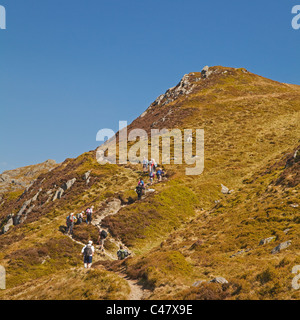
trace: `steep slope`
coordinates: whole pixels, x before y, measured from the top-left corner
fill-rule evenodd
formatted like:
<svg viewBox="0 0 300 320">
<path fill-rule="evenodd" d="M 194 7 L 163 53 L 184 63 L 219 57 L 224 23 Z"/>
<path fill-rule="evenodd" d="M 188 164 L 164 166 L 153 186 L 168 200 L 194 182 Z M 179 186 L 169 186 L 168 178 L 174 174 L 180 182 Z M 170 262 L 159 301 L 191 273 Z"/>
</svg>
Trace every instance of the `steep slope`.
<svg viewBox="0 0 300 320">
<path fill-rule="evenodd" d="M 64 272 L 75 270 L 80 263 L 80 245 L 63 234 L 66 215 L 72 212 L 78 213 L 90 205 L 95 205 L 95 216 L 110 234 L 106 244 L 107 256 L 97 255 L 95 269 L 107 275 L 111 282 L 121 281 L 124 285 L 116 298 L 128 299 L 129 284 L 117 274 L 121 271 L 140 281 L 152 291 L 150 298 L 159 299 L 249 299 L 298 299 L 300 294 L 289 287 L 292 279 L 291 269 L 298 262 L 297 253 L 300 245 L 297 238 L 299 221 L 299 167 L 298 157 L 300 126 L 300 87 L 276 82 L 253 74 L 244 69 L 225 68 L 217 66 L 184 76 L 179 84 L 162 95 L 138 118 L 127 129 L 144 128 L 148 133 L 155 128 L 205 129 L 205 170 L 200 176 L 185 176 L 185 165 L 164 165 L 168 179 L 153 186 L 155 192 L 148 193 L 141 201 L 137 201 L 134 189 L 138 178 L 143 174 L 140 165 L 98 165 L 95 151 L 86 153 L 76 159 L 69 159 L 50 172 L 41 174 L 31 187 L 20 196 L 5 199 L 0 208 L 0 226 L 6 233 L 0 236 L 0 263 L 6 267 L 8 291 L 0 293 L 0 298 L 58 298 L 62 295 L 57 288 L 50 296 L 44 291 L 40 293 L 37 288 L 51 279 L 51 286 L 58 288 L 62 280 L 67 287 L 73 277 L 69 276 L 64 277 Z M 65 292 L 66 299 L 79 298 L 74 292 L 85 284 L 93 293 L 89 297 L 96 299 L 110 298 L 100 287 L 88 277 L 79 279 L 74 275 L 74 290 Z M 80 241 L 97 240 L 97 227 L 84 225 L 74 228 L 74 238 Z M 124 243 L 133 253 L 125 262 L 113 261 L 118 243 Z M 105 209 L 117 199 L 121 200 L 122 206 L 112 215 L 107 215 Z M 288 248 L 277 254 L 270 253 L 274 246 L 286 241 L 292 241 Z M 229 283 L 224 285 L 208 282 L 218 276 L 225 277 Z M 230 194 L 221 194 L 221 183 L 235 191 Z M 259 247 L 259 241 L 273 236 L 272 242 Z M 90 295 L 79 293 L 84 300 Z M 28 295 L 20 293 L 25 287 Z"/>
<path fill-rule="evenodd" d="M 53 170 L 58 164 L 53 160 L 48 160 L 42 163 L 19 168 L 12 170 L 4 171 L 0 176 L 0 197 L 3 197 L 4 193 L 16 192 L 21 191 L 30 186 L 39 175 L 46 172 Z"/>
</svg>

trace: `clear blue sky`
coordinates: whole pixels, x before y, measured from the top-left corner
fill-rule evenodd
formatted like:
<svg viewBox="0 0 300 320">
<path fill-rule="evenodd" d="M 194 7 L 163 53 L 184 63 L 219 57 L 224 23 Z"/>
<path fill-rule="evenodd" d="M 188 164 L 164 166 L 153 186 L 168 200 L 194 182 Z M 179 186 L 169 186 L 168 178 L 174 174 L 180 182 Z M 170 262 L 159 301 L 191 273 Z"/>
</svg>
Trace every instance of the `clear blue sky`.
<svg viewBox="0 0 300 320">
<path fill-rule="evenodd" d="M 143 112 L 156 97 L 178 83 L 183 74 L 200 70 L 206 65 L 222 65 L 232 67 L 244 67 L 253 72 L 283 82 L 300 84 L 300 30 L 296 31 L 291 28 L 291 10 L 300 0 L 253 0 L 249 1 L 233 0 L 228 1 L 220 0 L 85 0 L 0 0 L 0 4 L 7 8 L 7 30 L 0 30 L 0 171 L 53 159 L 60 162 L 69 157 L 73 157 L 97 147 L 96 132 L 103 128 L 117 129 L 119 120 L 132 121 Z"/>
</svg>

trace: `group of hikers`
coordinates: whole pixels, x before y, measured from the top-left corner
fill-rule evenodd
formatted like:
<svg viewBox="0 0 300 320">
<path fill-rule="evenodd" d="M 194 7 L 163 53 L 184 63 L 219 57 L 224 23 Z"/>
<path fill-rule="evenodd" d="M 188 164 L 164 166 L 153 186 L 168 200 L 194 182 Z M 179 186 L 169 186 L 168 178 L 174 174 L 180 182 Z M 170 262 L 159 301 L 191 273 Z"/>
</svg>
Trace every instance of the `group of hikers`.
<svg viewBox="0 0 300 320">
<path fill-rule="evenodd" d="M 66 230 L 66 234 L 73 235 L 73 229 L 75 224 L 79 224 L 83 223 L 85 214 L 85 220 L 86 224 L 91 224 L 93 214 L 94 206 L 92 206 L 81 212 L 76 215 L 72 213 L 67 217 L 66 222 L 67 227 Z M 143 161 L 143 173 L 149 172 L 149 184 L 152 185 L 154 181 L 155 174 L 158 182 L 162 181 L 162 177 L 166 174 L 165 173 L 162 168 L 159 167 L 154 159 L 148 160 L 145 157 Z M 91 268 L 93 256 L 95 252 L 95 248 L 91 239 L 82 249 L 81 254 L 82 252 L 84 263 L 84 268 Z M 99 229 L 99 236 L 97 241 L 99 245 L 99 250 L 104 253 L 104 242 L 107 236 L 107 231 Z M 138 196 L 138 200 L 140 200 L 145 189 L 145 183 L 141 177 L 136 188 L 136 192 Z M 122 260 L 128 257 L 131 254 L 121 245 L 117 253 L 118 260 Z"/>
<path fill-rule="evenodd" d="M 73 234 L 73 229 L 75 224 L 79 225 L 80 224 L 84 221 L 84 213 L 86 216 L 85 222 L 88 224 L 91 224 L 92 220 L 93 210 L 94 210 L 94 206 L 92 206 L 81 212 L 76 215 L 73 213 L 70 214 L 66 219 L 66 226 L 67 226 L 66 230 L 66 234 Z"/>
<path fill-rule="evenodd" d="M 149 184 L 152 185 L 154 181 L 155 175 L 156 175 L 158 183 L 162 181 L 162 177 L 166 174 L 165 173 L 162 168 L 158 167 L 157 163 L 156 163 L 155 159 L 151 159 L 150 161 L 145 158 L 144 159 L 142 163 L 143 165 L 143 172 L 145 173 L 149 171 Z M 136 188 L 136 192 L 138 197 L 138 200 L 140 200 L 145 189 L 145 184 L 142 178 L 140 178 L 138 184 Z"/>
<path fill-rule="evenodd" d="M 91 268 L 92 264 L 93 256 L 95 252 L 95 247 L 93 246 L 93 242 L 90 240 L 87 245 L 86 245 L 83 247 L 81 252 L 83 256 L 84 268 Z M 121 245 L 117 253 L 118 260 L 123 260 L 129 256 L 130 254 L 127 249 L 123 249 L 125 248 Z"/>
<path fill-rule="evenodd" d="M 85 220 L 86 224 L 91 224 L 92 220 L 92 217 L 94 206 L 92 206 L 81 212 L 76 215 L 72 212 L 66 219 L 66 234 L 73 235 L 73 229 L 75 224 L 79 225 L 79 224 L 83 223 L 84 219 L 84 214 L 86 214 Z M 81 253 L 83 254 L 84 268 L 91 268 L 92 263 L 92 259 L 95 252 L 95 248 L 91 239 L 82 249 Z M 104 242 L 107 237 L 107 233 L 103 228 L 102 231 L 99 227 L 99 235 L 97 240 L 99 247 L 100 252 L 104 252 Z M 123 260 L 131 254 L 126 250 L 121 245 L 117 253 L 118 260 Z"/>
</svg>

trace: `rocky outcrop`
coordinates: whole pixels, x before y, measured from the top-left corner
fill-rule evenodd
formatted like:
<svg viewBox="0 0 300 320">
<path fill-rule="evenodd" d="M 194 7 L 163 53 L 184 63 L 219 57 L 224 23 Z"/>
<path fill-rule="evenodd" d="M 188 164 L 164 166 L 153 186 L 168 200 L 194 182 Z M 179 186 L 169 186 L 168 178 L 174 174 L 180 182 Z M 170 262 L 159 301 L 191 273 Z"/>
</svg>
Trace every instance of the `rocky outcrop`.
<svg viewBox="0 0 300 320">
<path fill-rule="evenodd" d="M 225 278 L 221 277 L 217 277 L 208 282 L 212 283 L 227 284 L 228 282 Z"/>
<path fill-rule="evenodd" d="M 55 193 L 54 197 L 53 197 L 52 201 L 54 201 L 58 199 L 61 199 L 62 196 L 64 192 L 65 191 L 61 188 L 59 188 Z"/>
<path fill-rule="evenodd" d="M 279 253 L 281 250 L 285 249 L 291 245 L 291 241 L 290 240 L 285 242 L 284 242 L 275 247 L 271 252 L 273 254 Z"/>
<path fill-rule="evenodd" d="M 275 240 L 277 238 L 275 237 L 268 237 L 270 238 L 263 239 L 259 242 L 259 246 L 261 246 L 269 243 Z"/>
<path fill-rule="evenodd" d="M 52 201 L 54 201 L 58 199 L 62 199 L 61 198 L 64 192 L 71 188 L 76 181 L 76 178 L 72 178 L 74 179 L 69 180 L 62 185 L 55 193 L 54 197 L 53 197 Z"/>
<path fill-rule="evenodd" d="M 229 188 L 228 188 L 222 184 L 221 185 L 221 189 L 222 187 L 221 192 L 224 194 L 230 194 L 235 190 L 229 190 Z"/>
<path fill-rule="evenodd" d="M 176 86 L 169 89 L 163 94 L 158 97 L 149 107 L 144 113 L 142 113 L 140 117 L 143 118 L 147 113 L 150 110 L 154 107 L 159 106 L 161 107 L 175 101 L 176 100 L 180 97 L 183 96 L 188 95 L 191 93 L 195 86 L 192 80 L 191 81 L 192 75 L 186 74 L 185 74 L 181 80 Z"/>
<path fill-rule="evenodd" d="M 209 71 L 209 67 L 207 66 L 206 66 L 202 69 L 201 73 L 201 77 L 204 79 L 208 78 L 212 73 L 212 71 Z"/>
<path fill-rule="evenodd" d="M 244 250 L 244 249 L 237 252 L 230 256 L 230 258 L 233 258 L 237 256 L 241 255 L 250 251 L 252 250 L 249 248 L 247 249 Z"/>
<path fill-rule="evenodd" d="M 13 227 L 13 215 L 11 214 L 12 215 L 8 215 L 7 218 L 6 224 L 4 225 L 1 231 L 2 233 L 3 234 L 7 232 L 12 225 Z"/>
<path fill-rule="evenodd" d="M 60 187 L 65 191 L 71 188 L 76 181 L 76 178 L 72 178 L 74 179 L 69 180 Z"/>
<path fill-rule="evenodd" d="M 12 170 L 4 171 L 0 176 L 0 193 L 10 192 L 20 190 L 29 187 L 32 183 L 40 174 L 48 172 L 54 169 L 58 164 L 53 160 L 48 160 L 42 163 L 19 168 Z"/>
<path fill-rule="evenodd" d="M 86 182 L 86 185 L 88 185 L 90 181 L 90 177 L 91 171 L 86 172 L 83 176 L 83 178 Z"/>
</svg>

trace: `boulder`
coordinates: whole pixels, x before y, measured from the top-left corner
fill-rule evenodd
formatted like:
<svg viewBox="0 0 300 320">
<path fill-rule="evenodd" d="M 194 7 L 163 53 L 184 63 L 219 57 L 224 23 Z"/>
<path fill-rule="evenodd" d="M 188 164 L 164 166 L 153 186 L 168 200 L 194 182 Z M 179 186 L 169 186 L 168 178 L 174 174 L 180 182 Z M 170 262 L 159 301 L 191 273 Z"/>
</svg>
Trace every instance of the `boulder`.
<svg viewBox="0 0 300 320">
<path fill-rule="evenodd" d="M 209 71 L 209 67 L 207 66 L 206 66 L 202 69 L 201 74 L 202 78 L 204 79 L 208 78 L 211 74 L 213 72 Z"/>
<path fill-rule="evenodd" d="M 217 277 L 215 278 L 208 282 L 214 283 L 225 284 L 229 283 L 228 282 L 225 278 L 222 277 Z"/>
<path fill-rule="evenodd" d="M 86 182 L 88 179 L 89 179 L 91 171 L 87 171 L 89 172 L 84 173 L 83 178 Z"/>
<path fill-rule="evenodd" d="M 75 182 L 76 180 L 76 178 L 74 178 L 70 180 L 65 183 L 60 187 L 65 191 L 71 188 Z"/>
<path fill-rule="evenodd" d="M 201 284 L 207 282 L 204 280 L 199 280 L 195 282 L 191 285 L 194 287 L 197 287 Z"/>
<path fill-rule="evenodd" d="M 271 252 L 273 254 L 279 253 L 281 250 L 285 249 L 291 245 L 291 241 L 290 240 L 285 242 L 284 242 L 275 247 Z"/>
<path fill-rule="evenodd" d="M 32 201 L 36 201 L 38 197 L 42 190 L 41 188 L 40 188 L 36 195 L 30 200 Z"/>
<path fill-rule="evenodd" d="M 2 234 L 6 233 L 13 224 L 13 215 L 8 215 L 6 224 L 3 226 L 2 230 Z"/>
<path fill-rule="evenodd" d="M 235 190 L 229 190 L 229 188 L 228 188 L 222 184 L 221 185 L 221 189 L 222 187 L 221 192 L 224 194 L 230 194 Z"/>
<path fill-rule="evenodd" d="M 262 245 L 264 245 L 273 241 L 277 238 L 275 237 L 268 237 L 270 238 L 262 239 L 259 243 L 260 247 Z"/>
<path fill-rule="evenodd" d="M 54 200 L 59 199 L 61 198 L 63 193 L 64 193 L 64 190 L 61 188 L 59 188 L 55 193 L 54 197 L 53 197 L 52 201 L 56 201 Z"/>
</svg>

